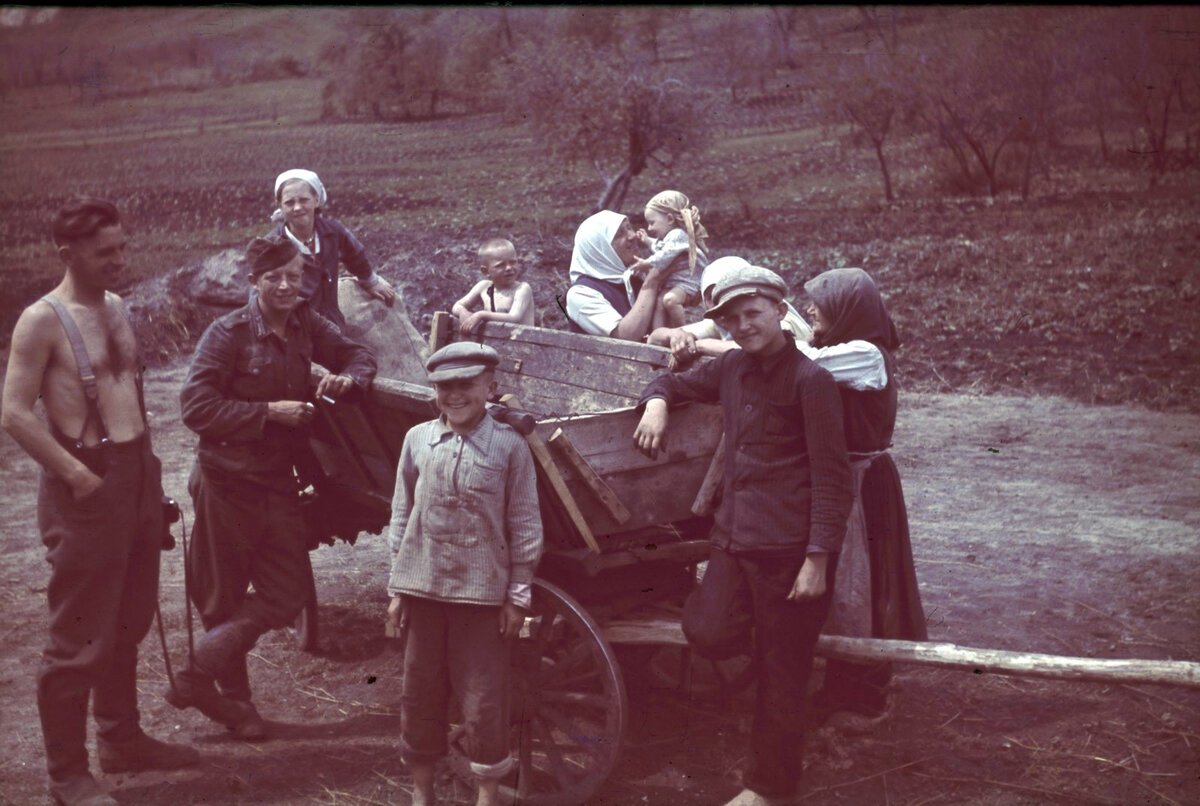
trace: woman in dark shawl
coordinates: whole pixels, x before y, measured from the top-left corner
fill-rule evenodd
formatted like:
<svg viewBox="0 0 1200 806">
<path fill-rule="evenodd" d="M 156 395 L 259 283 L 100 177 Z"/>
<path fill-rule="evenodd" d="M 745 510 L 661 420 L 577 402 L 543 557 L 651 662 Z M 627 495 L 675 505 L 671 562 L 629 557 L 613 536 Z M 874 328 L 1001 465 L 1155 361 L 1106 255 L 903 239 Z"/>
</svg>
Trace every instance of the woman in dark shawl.
<svg viewBox="0 0 1200 806">
<path fill-rule="evenodd" d="M 897 331 L 869 274 L 858 268 L 825 271 L 804 285 L 812 301 L 808 311 L 814 334 L 812 346 L 804 352 L 834 374 L 842 396 L 847 447 L 853 461 L 857 459 L 862 466 L 860 497 L 869 564 L 869 633 L 871 637 L 913 640 L 928 639 L 912 556 L 906 508 L 897 467 L 889 454 L 897 408 L 897 396 L 893 352 L 900 344 Z M 889 706 L 887 687 L 891 678 L 891 664 L 855 664 L 831 660 L 826 665 L 825 683 L 814 699 L 813 716 L 818 724 L 839 710 L 874 718 L 885 714 Z"/>
</svg>

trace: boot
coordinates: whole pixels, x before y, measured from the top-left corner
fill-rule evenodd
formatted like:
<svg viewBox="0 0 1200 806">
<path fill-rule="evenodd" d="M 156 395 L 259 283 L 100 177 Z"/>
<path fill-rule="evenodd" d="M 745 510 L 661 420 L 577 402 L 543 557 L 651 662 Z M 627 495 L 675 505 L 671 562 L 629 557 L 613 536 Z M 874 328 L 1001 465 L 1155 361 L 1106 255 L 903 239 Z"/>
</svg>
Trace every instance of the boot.
<svg viewBox="0 0 1200 806">
<path fill-rule="evenodd" d="M 139 729 L 137 737 L 129 740 L 116 742 L 99 738 L 97 742 L 100 768 L 106 773 L 133 772 L 154 769 L 170 770 L 189 766 L 198 762 L 201 756 L 196 749 L 184 745 L 161 742 L 150 737 Z"/>
<path fill-rule="evenodd" d="M 211 676 L 193 666 L 189 666 L 175 675 L 173 685 L 165 692 L 164 697 L 173 707 L 181 710 L 194 707 L 211 720 L 229 727 L 239 725 L 251 717 L 251 711 L 245 704 L 224 697 L 217 691 Z"/>
<path fill-rule="evenodd" d="M 72 776 L 64 780 L 52 782 L 49 788 L 50 793 L 55 803 L 59 806 L 119 806 L 118 802 L 108 794 L 103 789 L 90 774 Z"/>
<path fill-rule="evenodd" d="M 240 739 L 253 742 L 265 740 L 267 736 L 266 724 L 251 701 L 251 693 L 245 655 L 242 655 L 216 679 L 218 690 L 227 698 L 243 704 L 249 709 L 249 716 L 238 724 L 227 727 Z"/>
</svg>

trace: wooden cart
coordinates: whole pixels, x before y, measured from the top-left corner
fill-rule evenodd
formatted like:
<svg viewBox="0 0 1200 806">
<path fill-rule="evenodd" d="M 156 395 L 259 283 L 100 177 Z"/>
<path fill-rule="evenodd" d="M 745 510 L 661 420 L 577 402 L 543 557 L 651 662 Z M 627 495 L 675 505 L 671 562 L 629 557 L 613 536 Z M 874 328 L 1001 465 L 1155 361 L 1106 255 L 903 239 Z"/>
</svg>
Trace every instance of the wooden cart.
<svg viewBox="0 0 1200 806">
<path fill-rule="evenodd" d="M 480 339 L 496 348 L 501 357 L 496 379 L 505 406 L 492 412 L 523 432 L 536 461 L 546 548 L 533 589 L 533 609 L 514 651 L 513 742 L 518 767 L 507 784 L 522 804 L 572 804 L 585 802 L 611 771 L 620 753 L 628 710 L 624 680 L 605 627 L 610 624 L 677 622 L 682 599 L 695 578 L 695 564 L 705 558 L 716 453 L 722 431 L 720 407 L 693 404 L 673 412 L 671 442 L 656 462 L 636 451 L 631 439 L 639 417 L 634 407 L 646 383 L 667 367 L 669 353 L 661 348 L 534 327 L 489 323 Z M 322 405 L 312 442 L 325 476 L 317 491 L 325 504 L 313 519 L 322 538 L 354 539 L 359 532 L 380 533 L 388 523 L 398 455 L 407 428 L 436 415 L 432 388 L 401 379 L 377 379 L 366 401 Z M 299 622 L 302 645 L 316 642 L 316 597 Z M 431 348 L 451 338 L 446 315 L 436 316 Z"/>
<path fill-rule="evenodd" d="M 506 782 L 512 802 L 524 804 L 577 804 L 586 802 L 612 770 L 620 754 L 628 711 L 624 678 L 613 645 L 685 645 L 678 622 L 683 597 L 695 582 L 695 565 L 707 556 L 708 514 L 722 474 L 721 412 L 717 406 L 689 405 L 672 411 L 670 443 L 655 462 L 643 456 L 631 444 L 638 417 L 633 407 L 648 381 L 667 367 L 668 351 L 629 342 L 524 326 L 488 323 L 481 337 L 502 355 L 496 379 L 508 405 L 495 413 L 523 431 L 535 457 L 546 544 L 533 592 L 533 607 L 513 655 L 513 751 L 520 764 Z M 318 539 L 355 539 L 360 532 L 380 533 L 388 522 L 398 454 L 407 428 L 435 416 L 434 392 L 423 383 L 377 379 L 367 399 L 355 404 L 321 405 L 313 442 L 324 476 L 312 520 Z M 853 661 L 890 661 L 1054 679 L 1160 683 L 1200 688 L 1200 664 L 1190 662 L 1079 658 L 964 647 L 949 644 L 822 635 L 816 654 Z M 454 338 L 449 315 L 436 316 L 431 348 Z M 315 640 L 315 595 L 300 623 L 301 639 Z M 734 680 L 718 681 L 735 688 L 749 677 L 747 668 Z"/>
</svg>

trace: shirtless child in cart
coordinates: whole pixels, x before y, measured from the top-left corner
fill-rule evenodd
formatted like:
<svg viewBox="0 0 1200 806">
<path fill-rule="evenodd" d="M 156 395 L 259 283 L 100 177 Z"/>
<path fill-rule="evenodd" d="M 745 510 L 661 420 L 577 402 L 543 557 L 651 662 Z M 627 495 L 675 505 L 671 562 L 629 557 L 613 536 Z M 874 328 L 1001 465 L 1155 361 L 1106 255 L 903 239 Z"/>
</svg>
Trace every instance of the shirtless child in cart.
<svg viewBox="0 0 1200 806">
<path fill-rule="evenodd" d="M 452 313 L 458 318 L 462 335 L 472 335 L 485 321 L 501 321 L 529 325 L 534 325 L 534 310 L 532 290 L 530 283 L 518 280 L 520 270 L 514 245 L 508 239 L 492 238 L 478 249 L 479 268 L 484 278 L 474 285 L 467 294 L 453 304 Z M 482 310 L 471 312 L 474 305 L 482 305 Z"/>
</svg>

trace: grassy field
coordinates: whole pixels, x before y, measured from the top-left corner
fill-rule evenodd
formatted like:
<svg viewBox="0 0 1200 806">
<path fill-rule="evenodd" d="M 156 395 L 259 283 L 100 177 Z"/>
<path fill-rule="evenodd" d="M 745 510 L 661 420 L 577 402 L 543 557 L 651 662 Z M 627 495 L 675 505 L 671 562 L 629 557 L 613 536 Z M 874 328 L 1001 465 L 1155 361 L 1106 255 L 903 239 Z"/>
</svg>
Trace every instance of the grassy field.
<svg viewBox="0 0 1200 806">
<path fill-rule="evenodd" d="M 798 108 L 791 125 L 730 119 L 708 150 L 670 172 L 636 176 L 622 211 L 635 216 L 648 196 L 668 186 L 682 189 L 700 205 L 715 254 L 740 254 L 781 272 L 796 288 L 826 267 L 863 266 L 879 281 L 902 334 L 904 381 L 910 388 L 1064 394 L 1088 402 L 1138 402 L 1156 408 L 1200 409 L 1191 390 L 1200 385 L 1200 239 L 1200 185 L 1195 171 L 1171 174 L 1152 191 L 1135 157 L 1101 164 L 1082 133 L 1067 132 L 1048 172 L 1036 178 L 1031 199 L 947 196 L 941 155 L 922 139 L 901 139 L 887 144 L 899 200 L 885 205 L 873 152 L 852 146 L 845 132 Z M 573 229 L 590 211 L 602 185 L 592 169 L 550 161 L 521 122 L 492 115 L 403 124 L 319 122 L 321 80 L 301 77 L 192 91 L 175 89 L 132 98 L 72 89 L 9 92 L 0 103 L 6 124 L 0 136 L 0 344 L 5 342 L 21 306 L 53 285 L 61 272 L 47 238 L 47 222 L 64 197 L 79 191 L 105 195 L 119 204 L 134 235 L 128 290 L 138 280 L 176 270 L 224 247 L 239 246 L 268 228 L 273 177 L 283 169 L 303 165 L 319 172 L 330 191 L 329 211 L 360 234 L 378 264 L 406 289 L 410 313 L 421 328 L 474 280 L 471 251 L 483 239 L 502 233 L 516 242 L 535 290 L 541 323 L 562 326 L 554 296 L 565 291 Z"/>
</svg>

